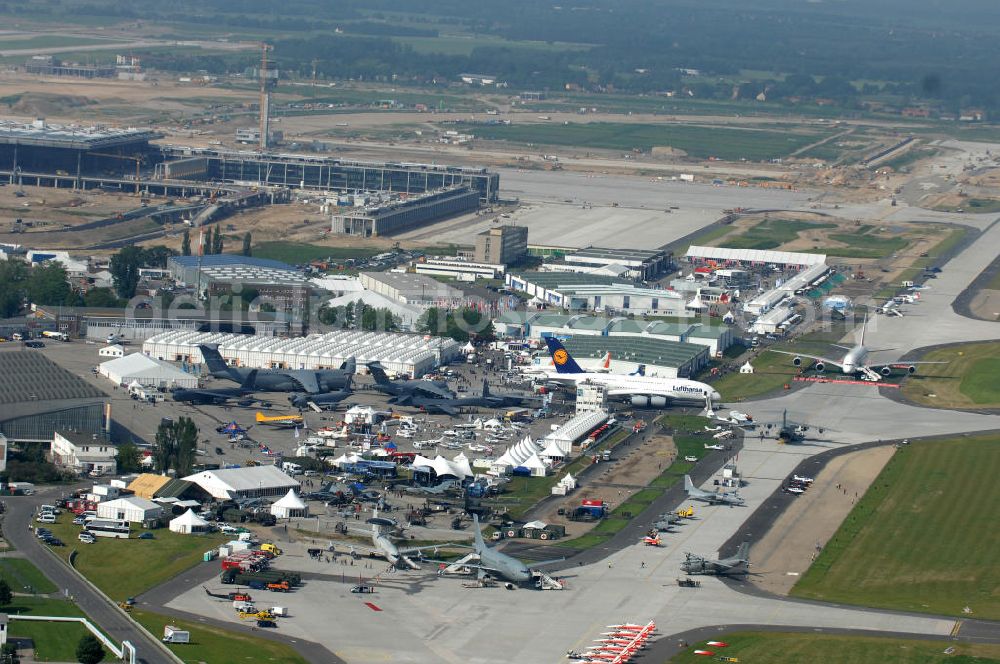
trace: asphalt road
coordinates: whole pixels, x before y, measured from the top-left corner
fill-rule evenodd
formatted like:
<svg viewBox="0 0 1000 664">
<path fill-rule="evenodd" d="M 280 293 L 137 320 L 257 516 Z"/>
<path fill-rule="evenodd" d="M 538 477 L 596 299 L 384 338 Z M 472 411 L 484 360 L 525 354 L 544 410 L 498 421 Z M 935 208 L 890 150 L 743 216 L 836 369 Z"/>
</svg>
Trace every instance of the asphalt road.
<svg viewBox="0 0 1000 664">
<path fill-rule="evenodd" d="M 52 488 L 28 497 L 5 497 L 6 511 L 3 517 L 3 536 L 38 567 L 45 576 L 64 592 L 71 596 L 80 609 L 112 639 L 118 643 L 129 641 L 136 647 L 137 661 L 147 664 L 173 664 L 178 660 L 166 654 L 158 643 L 144 630 L 122 615 L 121 611 L 106 597 L 93 589 L 53 554 L 28 529 L 33 515 L 38 506 L 51 501 L 63 492 L 62 488 Z"/>
</svg>

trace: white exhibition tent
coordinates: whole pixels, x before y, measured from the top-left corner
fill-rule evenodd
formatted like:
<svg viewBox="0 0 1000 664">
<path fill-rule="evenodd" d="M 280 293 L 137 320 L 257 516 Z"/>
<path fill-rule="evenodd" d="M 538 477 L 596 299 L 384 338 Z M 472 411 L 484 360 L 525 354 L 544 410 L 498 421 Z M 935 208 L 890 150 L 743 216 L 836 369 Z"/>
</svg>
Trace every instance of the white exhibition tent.
<svg viewBox="0 0 1000 664">
<path fill-rule="evenodd" d="M 139 523 L 157 518 L 163 514 L 163 507 L 155 502 L 134 496 L 129 496 L 99 503 L 97 507 L 97 517 L 102 519 L 121 520 Z"/>
<path fill-rule="evenodd" d="M 271 505 L 270 513 L 278 518 L 282 518 L 303 517 L 308 516 L 308 507 L 295 492 L 294 489 L 289 489 L 288 493 L 282 498 Z"/>
<path fill-rule="evenodd" d="M 98 351 L 99 357 L 112 358 L 119 358 L 124 356 L 125 350 L 123 346 L 119 344 L 114 344 L 102 348 Z"/>
<path fill-rule="evenodd" d="M 437 477 L 450 476 L 460 479 L 474 476 L 467 459 L 455 461 L 450 461 L 439 454 L 433 460 L 418 454 L 412 464 L 413 469 L 422 468 L 428 468 L 433 469 Z"/>
<path fill-rule="evenodd" d="M 541 460 L 537 454 L 534 454 L 518 466 L 520 467 L 527 468 L 530 472 L 531 476 L 536 477 L 544 477 L 547 473 L 548 468 L 545 463 Z"/>
<path fill-rule="evenodd" d="M 351 454 L 343 454 L 339 457 L 327 462 L 331 465 L 339 469 L 348 464 L 356 463 L 364 457 L 354 452 L 349 453 Z"/>
<path fill-rule="evenodd" d="M 167 362 L 149 357 L 141 353 L 135 353 L 107 361 L 99 364 L 99 373 L 118 385 L 137 383 L 143 386 L 171 388 L 169 387 L 198 388 L 198 378 L 179 369 Z"/>
<path fill-rule="evenodd" d="M 185 513 L 171 520 L 168 527 L 170 531 L 182 534 L 191 534 L 199 532 L 208 532 L 211 528 L 210 523 L 197 515 L 192 509 L 188 509 Z"/>
</svg>

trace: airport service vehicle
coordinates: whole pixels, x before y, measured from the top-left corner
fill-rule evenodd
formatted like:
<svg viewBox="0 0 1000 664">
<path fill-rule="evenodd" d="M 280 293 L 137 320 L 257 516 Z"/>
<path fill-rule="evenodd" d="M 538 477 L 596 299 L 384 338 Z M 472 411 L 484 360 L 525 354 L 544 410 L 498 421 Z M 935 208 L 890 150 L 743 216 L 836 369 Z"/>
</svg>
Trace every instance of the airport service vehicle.
<svg viewBox="0 0 1000 664">
<path fill-rule="evenodd" d="M 357 585 L 351 588 L 351 593 L 362 594 L 368 594 L 376 592 L 373 586 L 365 585 Z"/>
<path fill-rule="evenodd" d="M 182 644 L 190 642 L 190 633 L 175 626 L 168 625 L 164 627 L 164 634 L 161 640 L 165 643 L 169 643 Z"/>
<path fill-rule="evenodd" d="M 591 372 L 584 371 L 564 347 L 561 342 L 553 337 L 547 337 L 546 341 L 554 364 L 556 368 L 555 372 L 544 371 L 549 380 L 578 384 L 586 381 L 606 385 L 608 397 L 629 399 L 634 407 L 662 408 L 678 402 L 694 402 L 703 403 L 711 410 L 713 402 L 721 400 L 721 395 L 710 386 L 704 383 L 680 378 L 664 378 L 641 375 L 627 375 Z"/>
<path fill-rule="evenodd" d="M 70 341 L 69 335 L 63 332 L 53 331 L 49 330 L 41 331 L 41 335 L 51 340 L 66 342 Z"/>
</svg>

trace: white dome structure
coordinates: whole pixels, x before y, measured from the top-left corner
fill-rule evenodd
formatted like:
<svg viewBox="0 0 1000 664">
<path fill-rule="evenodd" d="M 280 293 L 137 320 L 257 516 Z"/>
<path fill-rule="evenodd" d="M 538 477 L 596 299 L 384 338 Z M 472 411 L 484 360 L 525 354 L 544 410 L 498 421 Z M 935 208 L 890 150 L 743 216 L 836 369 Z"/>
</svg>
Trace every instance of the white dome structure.
<svg viewBox="0 0 1000 664">
<path fill-rule="evenodd" d="M 278 518 L 282 518 L 303 517 L 308 516 L 308 507 L 295 492 L 294 489 L 289 489 L 288 493 L 278 501 L 271 505 L 270 513 Z"/>
</svg>

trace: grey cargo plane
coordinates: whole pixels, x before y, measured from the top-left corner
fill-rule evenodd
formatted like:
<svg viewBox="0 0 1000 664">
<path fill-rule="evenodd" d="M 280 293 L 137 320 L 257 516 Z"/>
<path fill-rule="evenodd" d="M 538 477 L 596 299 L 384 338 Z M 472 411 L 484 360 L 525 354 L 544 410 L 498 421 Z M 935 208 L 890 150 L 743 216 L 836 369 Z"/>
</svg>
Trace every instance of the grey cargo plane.
<svg viewBox="0 0 1000 664">
<path fill-rule="evenodd" d="M 412 394 L 407 397 L 398 397 L 393 403 L 418 408 L 429 413 L 442 413 L 454 416 L 460 414 L 462 408 L 478 408 L 497 409 L 520 404 L 527 398 L 514 395 L 494 395 L 489 392 L 488 382 L 484 378 L 481 396 L 448 398 L 427 396 L 420 394 Z"/>
<path fill-rule="evenodd" d="M 256 381 L 258 370 L 254 369 L 248 373 L 238 388 L 201 389 L 175 389 L 171 394 L 174 401 L 200 405 L 208 404 L 213 405 L 224 404 L 234 400 L 241 405 L 250 405 L 260 400 L 249 397 L 256 390 Z"/>
<path fill-rule="evenodd" d="M 365 521 L 372 525 L 372 543 L 392 565 L 401 570 L 406 569 L 420 570 L 420 568 L 410 556 L 425 550 L 436 550 L 443 546 L 450 546 L 450 544 L 437 545 L 409 548 L 400 550 L 392 540 L 386 529 L 396 528 L 397 524 L 395 520 L 383 517 L 379 517 L 376 511 L 373 517 Z"/>
<path fill-rule="evenodd" d="M 288 398 L 291 405 L 302 410 L 308 407 L 314 407 L 319 410 L 334 410 L 339 403 L 353 394 L 351 387 L 353 375 L 347 375 L 345 385 L 342 389 L 318 394 L 310 394 L 306 393 L 290 394 Z"/>
<path fill-rule="evenodd" d="M 468 562 L 457 562 L 461 566 L 476 569 L 478 578 L 482 579 L 488 574 L 511 583 L 520 584 L 533 583 L 540 574 L 534 571 L 517 559 L 488 546 L 483 538 L 478 516 L 475 512 L 473 516 L 474 526 L 474 552 L 478 559 L 478 563 Z M 563 558 L 533 563 L 538 567 L 563 561 Z M 446 563 L 453 564 L 454 560 Z"/>
<path fill-rule="evenodd" d="M 314 394 L 330 392 L 342 388 L 347 384 L 348 378 L 355 373 L 355 359 L 351 357 L 335 370 L 257 369 L 256 388 L 261 391 L 276 392 L 304 392 Z M 199 349 L 211 373 L 215 377 L 243 383 L 250 370 L 228 366 L 215 345 L 199 345 Z"/>
<path fill-rule="evenodd" d="M 713 560 L 689 553 L 685 553 L 685 559 L 681 564 L 682 571 L 688 574 L 697 574 L 727 576 L 729 575 L 748 574 L 750 565 L 749 556 L 749 543 L 743 542 L 740 546 L 735 556 L 719 560 Z"/>
<path fill-rule="evenodd" d="M 695 487 L 689 475 L 685 475 L 685 489 L 689 498 L 710 504 L 726 504 L 732 506 L 741 506 L 745 504 L 745 500 L 739 496 L 737 492 L 714 492 L 702 490 Z"/>
<path fill-rule="evenodd" d="M 393 381 L 389 379 L 380 363 L 376 362 L 366 364 L 375 380 L 374 389 L 394 397 L 390 402 L 402 405 L 411 405 L 410 401 L 416 397 L 421 397 L 435 399 L 453 399 L 457 396 L 448 388 L 446 381 L 412 380 Z"/>
</svg>

